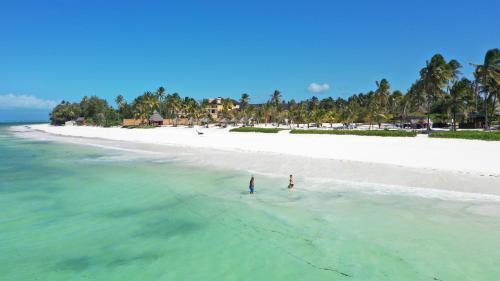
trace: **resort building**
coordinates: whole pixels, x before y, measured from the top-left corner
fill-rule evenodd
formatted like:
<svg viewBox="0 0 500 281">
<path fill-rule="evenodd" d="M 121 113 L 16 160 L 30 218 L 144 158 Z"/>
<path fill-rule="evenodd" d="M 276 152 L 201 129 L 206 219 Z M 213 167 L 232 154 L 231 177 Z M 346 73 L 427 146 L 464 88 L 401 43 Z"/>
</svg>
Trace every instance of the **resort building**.
<svg viewBox="0 0 500 281">
<path fill-rule="evenodd" d="M 222 112 L 224 108 L 224 99 L 220 97 L 218 97 L 214 99 L 208 99 L 210 105 L 209 109 L 210 115 L 211 113 L 212 118 L 216 119 L 221 116 L 220 115 Z M 238 110 L 240 107 L 240 102 L 237 101 L 233 99 L 230 99 L 232 107 L 228 110 Z"/>
</svg>

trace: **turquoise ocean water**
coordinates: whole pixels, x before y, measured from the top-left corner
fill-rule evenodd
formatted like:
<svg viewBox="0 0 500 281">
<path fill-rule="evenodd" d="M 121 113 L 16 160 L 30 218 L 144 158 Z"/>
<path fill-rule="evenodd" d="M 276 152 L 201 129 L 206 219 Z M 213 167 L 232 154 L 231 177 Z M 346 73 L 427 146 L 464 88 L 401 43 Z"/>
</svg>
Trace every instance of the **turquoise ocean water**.
<svg viewBox="0 0 500 281">
<path fill-rule="evenodd" d="M 397 195 L 366 193 L 350 187 L 321 191 L 288 190 L 282 179 L 257 176 L 257 196 L 247 195 L 248 173 L 185 165 L 172 161 L 159 161 L 130 157 L 126 153 L 70 144 L 36 141 L 15 137 L 6 125 L 0 125 L 0 280 L 256 280 L 500 280 L 500 216 L 476 211 L 488 207 L 498 207 L 498 202 L 450 201 Z"/>
</svg>

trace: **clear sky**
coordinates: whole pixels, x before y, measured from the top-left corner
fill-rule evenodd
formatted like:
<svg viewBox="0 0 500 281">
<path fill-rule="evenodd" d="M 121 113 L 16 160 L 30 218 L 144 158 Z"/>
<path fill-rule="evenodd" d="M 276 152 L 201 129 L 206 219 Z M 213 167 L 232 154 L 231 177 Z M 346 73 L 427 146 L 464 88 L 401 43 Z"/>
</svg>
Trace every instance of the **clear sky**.
<svg viewBox="0 0 500 281">
<path fill-rule="evenodd" d="M 397 1 L 258 1 L 70 1 L 0 1 L 0 120 L 15 119 L 38 119 L 46 113 L 53 103 L 62 100 L 78 101 L 83 95 L 98 95 L 111 101 L 120 93 L 129 101 L 146 90 L 153 90 L 162 85 L 169 91 L 199 98 L 220 96 L 238 98 L 247 91 L 256 103 L 267 99 L 274 89 L 281 90 L 285 99 L 304 99 L 316 94 L 319 98 L 345 96 L 374 89 L 376 80 L 387 78 L 394 89 L 405 91 L 418 76 L 418 71 L 433 54 L 440 53 L 447 59 L 455 58 L 465 66 L 462 72 L 469 76 L 471 72 L 470 62 L 480 63 L 489 48 L 500 48 L 500 0 L 456 1 L 447 0 Z M 308 89 L 312 82 L 318 84 Z"/>
</svg>

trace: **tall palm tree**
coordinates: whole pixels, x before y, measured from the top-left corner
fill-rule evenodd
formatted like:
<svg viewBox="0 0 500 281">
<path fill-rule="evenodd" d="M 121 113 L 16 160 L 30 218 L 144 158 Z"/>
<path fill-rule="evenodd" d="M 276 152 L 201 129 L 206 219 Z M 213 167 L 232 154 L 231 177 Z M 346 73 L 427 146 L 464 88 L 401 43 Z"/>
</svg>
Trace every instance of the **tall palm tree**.
<svg viewBox="0 0 500 281">
<path fill-rule="evenodd" d="M 325 111 L 320 109 L 316 109 L 311 112 L 311 122 L 312 120 L 314 124 L 315 123 L 318 128 L 322 127 L 323 122 L 325 118 Z"/>
<path fill-rule="evenodd" d="M 456 118 L 457 113 L 467 113 L 468 109 L 473 102 L 474 90 L 472 82 L 465 78 L 463 78 L 460 80 L 455 82 L 452 86 L 450 90 L 450 94 L 446 101 L 447 107 L 451 111 L 453 124 L 452 127 L 455 132 L 456 130 Z"/>
<path fill-rule="evenodd" d="M 400 122 L 400 127 L 403 128 L 405 120 L 406 120 L 409 114 L 412 110 L 412 104 L 414 104 L 410 91 L 408 91 L 408 93 L 397 100 L 395 112 L 396 116 L 399 118 Z"/>
<path fill-rule="evenodd" d="M 378 106 L 381 107 L 385 107 L 387 104 L 389 98 L 390 92 L 390 85 L 388 81 L 389 80 L 383 79 L 380 81 L 376 81 L 377 89 L 375 93 L 375 100 Z"/>
<path fill-rule="evenodd" d="M 146 92 L 144 93 L 145 99 L 144 101 L 147 106 L 148 106 L 149 110 L 151 113 L 155 110 L 158 110 L 160 105 L 160 103 L 157 97 L 150 92 Z"/>
<path fill-rule="evenodd" d="M 260 108 L 262 108 L 262 112 L 264 120 L 264 121 L 266 127 L 268 123 L 271 122 L 271 119 L 273 115 L 273 105 L 269 102 L 265 104 Z"/>
<path fill-rule="evenodd" d="M 160 107 L 159 110 L 160 116 L 162 112 L 161 111 L 161 104 L 162 104 L 166 94 L 166 91 L 164 87 L 161 86 L 157 89 L 156 94 L 156 95 L 160 103 Z"/>
<path fill-rule="evenodd" d="M 178 117 L 179 111 L 180 113 L 181 105 L 182 101 L 178 93 L 175 93 L 167 95 L 165 100 L 166 102 L 166 107 L 169 112 L 170 117 L 175 118 L 173 117 Z"/>
<path fill-rule="evenodd" d="M 493 106 L 495 106 L 496 101 L 496 97 L 500 91 L 500 50 L 496 48 L 488 50 L 485 56 L 484 61 L 482 65 L 474 65 L 476 67 L 474 75 L 476 79 L 479 86 L 479 90 L 483 93 L 484 97 L 485 128 L 485 129 L 489 129 L 488 120 L 488 101 L 493 100 Z"/>
<path fill-rule="evenodd" d="M 117 104 L 118 108 L 121 108 L 123 105 L 125 101 L 124 97 L 121 94 L 119 95 L 115 98 L 115 103 Z"/>
<path fill-rule="evenodd" d="M 148 106 L 144 103 L 138 103 L 134 108 L 134 114 L 135 118 L 141 120 L 141 124 L 144 124 L 147 120 L 149 112 Z"/>
<path fill-rule="evenodd" d="M 387 79 L 383 79 L 380 81 L 376 81 L 377 89 L 373 98 L 373 104 L 371 108 L 373 120 L 377 122 L 380 129 L 382 123 L 387 119 L 387 109 L 389 101 L 390 93 L 390 85 Z"/>
<path fill-rule="evenodd" d="M 227 119 L 231 119 L 233 117 L 232 114 L 232 110 L 234 107 L 233 101 L 229 98 L 225 98 L 227 99 L 223 99 L 222 104 L 223 109 L 222 110 L 222 116 Z"/>
<path fill-rule="evenodd" d="M 248 105 L 249 104 L 250 98 L 249 94 L 245 93 L 243 93 L 240 100 L 242 110 L 243 109 L 245 109 Z"/>
<path fill-rule="evenodd" d="M 455 71 L 454 67 L 456 67 L 455 63 L 450 64 L 446 62 L 443 56 L 439 54 L 435 54 L 431 59 L 432 60 L 426 62 L 426 66 L 420 70 L 420 79 L 421 85 L 420 90 L 423 92 L 425 99 L 427 115 L 427 130 L 430 131 L 430 117 L 431 105 L 437 98 L 442 97 L 445 93 L 443 89 L 448 85 L 449 81 L 453 79 L 456 72 Z"/>
<path fill-rule="evenodd" d="M 332 110 L 325 112 L 324 118 L 325 122 L 330 123 L 330 127 L 333 128 L 333 124 L 337 119 L 337 115 L 336 111 Z"/>
<path fill-rule="evenodd" d="M 270 101 L 273 106 L 274 106 L 278 111 L 282 100 L 282 96 L 280 91 L 279 90 L 275 90 L 271 96 L 271 100 Z"/>
</svg>

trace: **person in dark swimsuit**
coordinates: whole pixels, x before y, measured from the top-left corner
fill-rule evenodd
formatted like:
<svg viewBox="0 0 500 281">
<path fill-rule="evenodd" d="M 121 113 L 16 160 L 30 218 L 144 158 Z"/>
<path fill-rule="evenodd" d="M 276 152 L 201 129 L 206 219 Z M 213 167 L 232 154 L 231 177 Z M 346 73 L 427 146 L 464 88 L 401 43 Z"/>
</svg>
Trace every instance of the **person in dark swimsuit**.
<svg viewBox="0 0 500 281">
<path fill-rule="evenodd" d="M 289 180 L 289 182 L 288 189 L 292 189 L 294 186 L 294 182 L 293 175 L 290 175 Z"/>
<path fill-rule="evenodd" d="M 253 175 L 252 175 L 251 179 L 249 183 L 249 188 L 250 194 L 254 194 L 255 190 L 255 179 Z"/>
</svg>

